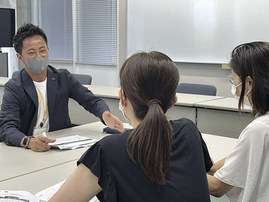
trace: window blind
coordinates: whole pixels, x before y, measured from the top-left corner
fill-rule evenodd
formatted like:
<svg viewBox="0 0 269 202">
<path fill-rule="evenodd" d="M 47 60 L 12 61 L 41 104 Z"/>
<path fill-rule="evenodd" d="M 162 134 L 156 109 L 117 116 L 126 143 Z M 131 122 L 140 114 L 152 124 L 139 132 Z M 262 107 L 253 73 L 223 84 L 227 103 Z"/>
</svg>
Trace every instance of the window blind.
<svg viewBox="0 0 269 202">
<path fill-rule="evenodd" d="M 61 60 L 73 60 L 73 49 L 72 18 L 72 0 L 38 0 L 39 20 L 38 24 L 45 32 L 48 38 L 49 55 L 50 59 Z"/>
<path fill-rule="evenodd" d="M 75 14 L 76 26 L 76 38 L 75 36 L 77 53 L 76 56 L 76 62 L 81 63 L 86 63 L 108 65 L 117 65 L 117 0 L 76 0 L 75 2 L 76 10 Z"/>
</svg>

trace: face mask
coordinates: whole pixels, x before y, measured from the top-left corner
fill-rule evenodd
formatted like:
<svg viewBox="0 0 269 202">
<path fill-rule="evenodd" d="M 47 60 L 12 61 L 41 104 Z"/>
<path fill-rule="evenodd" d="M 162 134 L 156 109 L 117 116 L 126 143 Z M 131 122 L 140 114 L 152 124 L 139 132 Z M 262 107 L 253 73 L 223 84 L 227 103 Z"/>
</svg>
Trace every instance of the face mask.
<svg viewBox="0 0 269 202">
<path fill-rule="evenodd" d="M 124 108 L 121 103 L 121 101 L 119 101 L 119 109 L 122 113 L 125 120 L 128 124 L 132 126 L 132 124 L 131 120 L 127 117 L 126 116 L 124 112 Z M 122 91 L 123 96 L 124 94 L 122 89 Z M 123 97 L 123 101 L 124 103 L 124 99 Z"/>
<path fill-rule="evenodd" d="M 238 100 L 239 100 L 239 96 L 237 96 L 236 92 L 236 88 L 242 84 L 243 83 L 239 83 L 236 87 L 233 83 L 231 86 L 231 92 L 234 97 Z"/>
<path fill-rule="evenodd" d="M 28 69 L 32 72 L 37 74 L 41 74 L 47 69 L 49 62 L 49 58 L 47 57 L 42 57 L 36 58 L 29 60 L 31 59 L 25 59 L 21 56 L 24 60 L 27 65 Z"/>
<path fill-rule="evenodd" d="M 243 83 L 239 83 L 236 87 L 233 83 L 232 85 L 231 92 L 236 99 L 239 100 L 239 96 L 237 96 L 236 92 L 236 88 L 242 84 Z M 250 92 L 252 90 L 250 89 L 246 94 L 245 96 L 244 94 L 244 105 L 246 105 L 252 107 L 247 96 Z"/>
<path fill-rule="evenodd" d="M 244 97 L 244 105 L 246 105 L 252 107 L 252 105 L 251 105 L 247 96 L 250 92 L 252 90 L 250 89 L 246 94 Z"/>
</svg>

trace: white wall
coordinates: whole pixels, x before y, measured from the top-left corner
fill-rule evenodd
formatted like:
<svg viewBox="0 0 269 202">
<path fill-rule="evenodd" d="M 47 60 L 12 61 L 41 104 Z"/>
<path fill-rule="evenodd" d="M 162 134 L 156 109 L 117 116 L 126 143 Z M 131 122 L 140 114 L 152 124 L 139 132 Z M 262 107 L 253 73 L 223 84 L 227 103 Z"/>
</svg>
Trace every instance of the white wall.
<svg viewBox="0 0 269 202">
<path fill-rule="evenodd" d="M 180 78 L 180 82 L 192 83 L 207 84 L 215 85 L 217 88 L 217 96 L 225 96 L 232 97 L 231 91 L 231 85 L 226 77 L 232 72 L 226 69 L 222 69 L 221 65 L 217 64 L 209 64 L 187 63 L 176 63 L 179 69 Z M 78 65 L 77 68 L 78 73 L 89 74 L 93 77 L 92 84 L 93 85 L 119 87 L 118 72 L 117 67 L 112 66 L 108 66 Z M 71 72 L 73 72 L 72 64 L 69 63 L 63 64 L 55 62 L 50 62 L 50 64 L 56 68 L 67 68 Z"/>
<path fill-rule="evenodd" d="M 179 68 L 180 78 L 180 82 L 192 83 L 207 84 L 215 85 L 217 88 L 217 96 L 232 96 L 230 92 L 231 86 L 226 77 L 230 74 L 230 70 L 222 69 L 220 64 L 213 64 L 191 63 L 176 63 Z M 118 72 L 120 67 L 107 66 L 89 65 L 77 65 L 75 69 L 72 66 L 72 64 L 62 64 L 54 62 L 49 63 L 57 68 L 67 68 L 71 72 L 81 73 L 85 74 L 89 74 L 93 77 L 92 85 L 108 86 L 115 87 L 119 87 L 119 83 Z M 126 5 L 126 1 L 119 1 L 119 9 L 120 21 L 118 18 L 119 24 L 119 35 L 122 35 L 118 38 L 119 40 L 120 52 L 121 55 L 119 63 L 123 63 L 123 55 L 127 55 L 127 43 L 126 39 L 127 35 L 127 24 L 126 20 L 128 15 L 128 10 Z M 125 54 L 123 54 L 123 49 L 125 49 Z M 122 20 L 124 17 L 125 21 Z"/>
<path fill-rule="evenodd" d="M 190 83 L 207 84 L 216 86 L 217 90 L 217 96 L 220 96 L 233 97 L 231 93 L 231 85 L 227 78 L 231 73 L 231 69 L 222 69 L 222 66 L 219 64 L 215 64 L 183 63 L 176 63 L 179 68 L 180 80 L 181 83 Z"/>
<path fill-rule="evenodd" d="M 50 61 L 50 63 L 48 63 L 58 69 L 62 68 L 66 68 L 67 69 L 72 73 L 84 74 L 88 74 L 92 76 L 92 85 L 104 86 L 117 87 L 119 86 L 118 75 L 118 70 L 116 66 L 111 66 L 93 65 L 77 64 L 76 66 L 76 70 L 74 70 L 73 65 L 72 63 L 61 63 L 53 61 Z"/>
<path fill-rule="evenodd" d="M 16 0 L 1 0 L 0 3 L 0 8 L 16 8 Z"/>
<path fill-rule="evenodd" d="M 269 33 L 268 19 L 269 15 L 268 10 L 269 4 L 269 0 L 261 0 L 257 1 L 249 0 L 200 0 L 196 1 L 176 0 L 128 0 L 127 31 L 127 46 L 128 56 L 138 50 L 160 50 L 168 55 L 175 61 L 180 62 L 227 64 L 229 61 L 229 54 L 234 47 L 244 42 L 257 41 L 269 41 L 268 31 Z"/>
<path fill-rule="evenodd" d="M 225 96 L 232 97 L 230 92 L 231 86 L 226 77 L 230 74 L 230 70 L 222 69 L 220 64 L 213 64 L 191 63 L 176 63 L 179 69 L 180 77 L 180 82 L 195 83 L 216 85 L 217 89 L 217 96 Z M 89 74 L 93 77 L 92 85 L 109 86 L 114 87 L 119 87 L 118 72 L 120 68 L 119 67 L 109 66 L 87 65 L 79 64 L 74 71 L 72 63 L 61 63 L 53 61 L 50 61 L 50 64 L 57 68 L 67 68 L 71 73 L 76 72 L 76 73 Z M 22 6 L 19 6 L 18 1 L 27 1 L 25 0 L 17 0 L 17 5 L 20 15 L 28 11 Z M 122 9 L 120 13 L 125 13 Z M 20 19 L 27 18 L 22 16 Z M 118 39 L 121 40 L 122 36 Z M 27 16 L 27 14 L 23 15 Z"/>
</svg>

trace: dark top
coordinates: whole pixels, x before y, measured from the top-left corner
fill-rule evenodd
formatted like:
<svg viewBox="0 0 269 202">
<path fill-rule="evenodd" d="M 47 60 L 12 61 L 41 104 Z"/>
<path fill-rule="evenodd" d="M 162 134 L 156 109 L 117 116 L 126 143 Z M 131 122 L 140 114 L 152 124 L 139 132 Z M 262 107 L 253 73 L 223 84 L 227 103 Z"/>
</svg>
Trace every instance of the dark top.
<svg viewBox="0 0 269 202">
<path fill-rule="evenodd" d="M 0 119 L 0 141 L 4 142 L 8 145 L 15 145 L 19 146 L 21 140 L 25 135 L 29 136 L 33 134 L 33 129 L 36 124 L 38 108 L 38 99 L 35 86 L 31 78 L 25 69 L 21 69 L 20 73 L 6 83 L 4 89 L 3 101 L 1 106 Z M 104 111 L 109 111 L 108 105 L 101 99 L 97 97 L 85 87 L 66 69 L 56 69 L 52 66 L 48 66 L 47 71 L 47 95 L 49 119 L 49 131 L 53 131 L 70 127 L 72 127 L 68 111 L 68 102 L 70 97 L 75 100 L 87 110 L 102 120 L 102 115 Z"/>
<path fill-rule="evenodd" d="M 209 202 L 210 198 L 209 193 L 206 175 L 206 171 L 210 170 L 212 163 L 205 143 L 202 138 L 200 133 L 192 121 L 184 118 L 175 121 L 171 121 L 174 131 L 174 147 L 172 152 L 171 167 L 166 176 L 166 185 L 158 185 L 150 180 L 144 173 L 139 164 L 131 160 L 127 153 L 126 146 L 126 141 L 129 135 L 132 130 L 128 130 L 119 135 L 112 135 L 105 137 L 86 151 L 77 163 L 82 163 L 90 169 L 94 175 L 98 177 L 98 182 L 103 190 L 97 196 L 101 202 L 136 202 L 140 201 L 147 202 L 154 202 L 158 201 L 165 202 L 173 202 L 177 201 L 184 202 Z"/>
</svg>

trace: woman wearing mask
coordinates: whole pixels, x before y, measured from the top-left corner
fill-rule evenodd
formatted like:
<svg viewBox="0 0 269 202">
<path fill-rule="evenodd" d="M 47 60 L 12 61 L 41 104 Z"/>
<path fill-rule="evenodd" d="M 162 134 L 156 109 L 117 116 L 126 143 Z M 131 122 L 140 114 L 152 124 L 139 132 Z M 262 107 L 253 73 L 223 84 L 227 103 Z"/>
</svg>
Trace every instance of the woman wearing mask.
<svg viewBox="0 0 269 202">
<path fill-rule="evenodd" d="M 232 85 L 232 92 L 239 100 L 239 112 L 244 104 L 252 107 L 252 114 L 255 118 L 242 132 L 239 137 L 238 142 L 233 151 L 224 159 L 213 166 L 212 171 L 217 170 L 213 176 L 208 174 L 209 192 L 215 196 L 221 196 L 225 194 L 230 198 L 231 202 L 239 201 L 248 202 L 262 202 L 269 201 L 269 174 L 268 170 L 269 166 L 269 83 L 269 43 L 265 42 L 253 42 L 237 46 L 232 52 L 230 64 L 232 70 L 232 74 L 230 78 Z"/>
<path fill-rule="evenodd" d="M 132 125 L 134 129 L 126 131 L 119 135 L 111 135 L 104 138 L 90 148 L 81 158 L 76 169 L 50 201 L 89 201 L 95 194 L 100 201 L 116 202 L 121 201 L 131 202 L 144 201 L 161 201 L 210 202 L 206 175 L 206 171 L 209 171 L 212 165 L 206 146 L 199 132 L 194 123 L 187 119 L 168 121 L 165 115 L 166 111 L 177 101 L 176 92 L 179 80 L 178 68 L 169 57 L 159 52 L 152 52 L 146 53 L 142 52 L 134 55 L 125 61 L 120 71 L 120 81 L 121 87 L 119 91 L 120 107 L 127 121 Z"/>
</svg>

